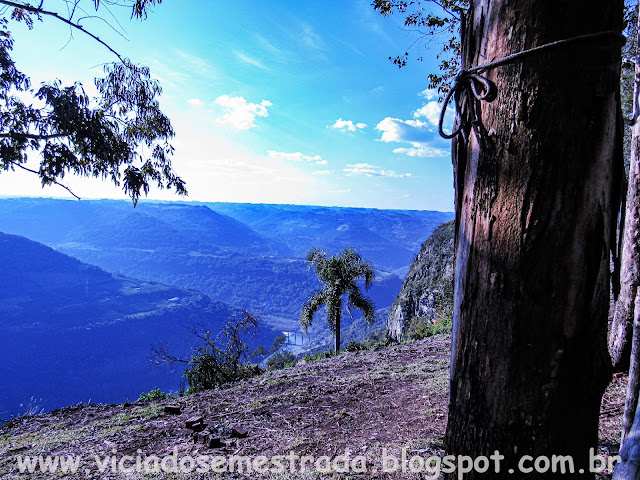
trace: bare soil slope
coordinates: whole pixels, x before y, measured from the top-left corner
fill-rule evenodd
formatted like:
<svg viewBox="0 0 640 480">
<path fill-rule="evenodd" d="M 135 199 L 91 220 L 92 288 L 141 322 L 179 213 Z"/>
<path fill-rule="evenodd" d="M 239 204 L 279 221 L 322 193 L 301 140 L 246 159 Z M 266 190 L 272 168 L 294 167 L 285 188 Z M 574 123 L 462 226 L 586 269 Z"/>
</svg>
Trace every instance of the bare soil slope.
<svg viewBox="0 0 640 480">
<path fill-rule="evenodd" d="M 263 375 L 227 388 L 159 402 L 112 405 L 77 405 L 43 415 L 12 420 L 0 429 L 0 479 L 49 478 L 243 478 L 304 479 L 327 478 L 425 478 L 409 473 L 381 474 L 383 450 L 401 457 L 403 447 L 409 456 L 443 455 L 442 444 L 446 421 L 449 356 L 449 336 L 441 335 L 423 340 L 369 351 L 351 353 Z M 111 456 L 119 460 L 125 455 L 163 458 L 177 450 L 179 458 L 187 455 L 258 456 L 286 455 L 293 451 L 300 455 L 328 456 L 332 459 L 344 454 L 348 447 L 351 457 L 366 458 L 366 472 L 332 475 L 322 475 L 308 471 L 260 474 L 196 474 L 180 475 L 125 473 L 113 471 L 111 463 L 103 473 L 99 471 L 93 456 Z M 625 378 L 616 377 L 603 400 L 600 449 L 602 453 L 616 453 Z M 17 460 L 18 456 L 58 455 L 81 458 L 77 474 L 19 473 Z M 185 427 L 188 419 L 202 416 L 207 426 L 204 432 L 220 444 L 212 446 L 194 442 L 194 431 Z M 165 405 L 182 406 L 180 414 L 165 414 Z"/>
</svg>

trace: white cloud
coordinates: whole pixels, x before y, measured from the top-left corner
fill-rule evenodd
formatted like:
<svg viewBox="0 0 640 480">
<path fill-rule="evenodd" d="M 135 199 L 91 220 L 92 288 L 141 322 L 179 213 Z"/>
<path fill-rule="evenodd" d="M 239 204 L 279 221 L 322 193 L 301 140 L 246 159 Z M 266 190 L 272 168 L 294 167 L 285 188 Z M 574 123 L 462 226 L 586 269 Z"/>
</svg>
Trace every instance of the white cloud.
<svg viewBox="0 0 640 480">
<path fill-rule="evenodd" d="M 437 133 L 442 105 L 433 99 L 437 97 L 437 91 L 428 89 L 421 92 L 420 95 L 430 101 L 412 113 L 413 119 L 409 120 L 402 120 L 398 118 L 387 117 L 377 124 L 376 129 L 382 132 L 380 141 L 390 143 L 388 142 L 406 143 L 413 148 L 397 148 L 392 151 L 412 157 L 445 157 L 449 155 L 445 149 L 434 147 L 441 140 Z M 444 128 L 453 124 L 455 114 L 450 107 L 446 112 L 443 123 Z"/>
<path fill-rule="evenodd" d="M 343 132 L 349 131 L 352 132 L 366 128 L 367 125 L 363 123 L 354 123 L 350 120 L 344 120 L 340 118 L 330 127 L 333 128 L 338 129 Z"/>
<path fill-rule="evenodd" d="M 393 153 L 404 154 L 410 157 L 432 158 L 435 157 L 445 157 L 450 154 L 446 150 L 437 148 L 429 147 L 421 147 L 417 148 L 397 148 L 393 150 Z"/>
<path fill-rule="evenodd" d="M 211 63 L 209 63 L 206 59 L 178 49 L 173 49 L 179 58 L 180 56 L 182 71 L 186 70 L 210 78 L 214 78 L 218 77 L 218 73 Z"/>
<path fill-rule="evenodd" d="M 261 69 L 265 70 L 269 69 L 259 61 L 241 52 L 237 51 L 234 50 L 233 53 L 243 62 Z"/>
<path fill-rule="evenodd" d="M 276 45 L 266 38 L 254 32 L 254 36 L 262 48 L 262 49 L 271 55 L 276 58 L 285 58 L 290 55 L 288 51 L 282 49 Z"/>
<path fill-rule="evenodd" d="M 436 99 L 438 96 L 437 90 L 433 89 L 426 89 L 422 91 L 419 95 L 425 98 L 429 101 Z"/>
<path fill-rule="evenodd" d="M 311 172 L 313 176 L 314 175 L 327 175 L 331 173 L 331 171 L 329 170 L 316 170 Z"/>
<path fill-rule="evenodd" d="M 347 168 L 342 169 L 349 176 L 353 175 L 376 176 L 381 177 L 402 178 L 411 177 L 412 173 L 398 173 L 392 170 L 385 170 L 377 166 L 366 163 L 360 163 L 356 164 L 347 164 Z"/>
<path fill-rule="evenodd" d="M 323 50 L 325 47 L 324 42 L 321 36 L 315 32 L 311 26 L 305 23 L 301 23 L 301 33 L 299 38 L 303 44 L 310 48 L 318 50 Z"/>
<path fill-rule="evenodd" d="M 271 102 L 264 100 L 259 104 L 249 103 L 242 97 L 231 97 L 227 95 L 217 97 L 214 103 L 224 108 L 227 113 L 221 117 L 216 119 L 217 124 L 228 125 L 237 130 L 247 130 L 256 126 L 254 122 L 256 117 L 268 117 L 268 107 L 272 106 Z"/>
<path fill-rule="evenodd" d="M 438 127 L 441 110 L 441 106 L 435 101 L 431 101 L 423 106 L 417 110 L 413 112 L 413 117 L 418 118 L 423 117 L 427 119 L 430 124 L 436 127 Z"/>
<path fill-rule="evenodd" d="M 382 132 L 380 140 L 387 143 L 392 142 L 400 142 L 409 143 L 415 147 L 422 147 L 428 141 L 432 139 L 433 133 L 426 122 L 418 120 L 402 120 L 395 118 L 387 117 L 377 124 L 376 129 Z"/>
<path fill-rule="evenodd" d="M 267 151 L 269 157 L 276 159 L 282 160 L 286 160 L 298 162 L 305 161 L 315 161 L 315 163 L 323 165 L 327 163 L 326 160 L 322 160 L 322 157 L 318 155 L 305 155 L 300 152 L 290 153 L 273 151 L 272 149 Z"/>
<path fill-rule="evenodd" d="M 198 98 L 187 99 L 187 103 L 193 106 L 198 106 L 198 107 L 203 105 L 203 101 Z"/>
</svg>

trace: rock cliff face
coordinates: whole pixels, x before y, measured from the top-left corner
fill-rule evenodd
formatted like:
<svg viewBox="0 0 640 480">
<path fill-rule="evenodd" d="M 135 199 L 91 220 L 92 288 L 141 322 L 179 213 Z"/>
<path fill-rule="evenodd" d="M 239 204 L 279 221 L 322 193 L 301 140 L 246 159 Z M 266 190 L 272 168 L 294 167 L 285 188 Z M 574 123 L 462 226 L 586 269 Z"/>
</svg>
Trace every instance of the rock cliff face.
<svg viewBox="0 0 640 480">
<path fill-rule="evenodd" d="M 440 226 L 423 244 L 420 251 L 416 256 L 404 281 L 401 291 L 394 302 L 387 320 L 387 334 L 395 339 L 400 340 L 413 319 L 420 317 L 431 324 L 443 316 L 451 315 L 453 306 L 454 240 L 454 222 L 450 221 Z"/>
</svg>

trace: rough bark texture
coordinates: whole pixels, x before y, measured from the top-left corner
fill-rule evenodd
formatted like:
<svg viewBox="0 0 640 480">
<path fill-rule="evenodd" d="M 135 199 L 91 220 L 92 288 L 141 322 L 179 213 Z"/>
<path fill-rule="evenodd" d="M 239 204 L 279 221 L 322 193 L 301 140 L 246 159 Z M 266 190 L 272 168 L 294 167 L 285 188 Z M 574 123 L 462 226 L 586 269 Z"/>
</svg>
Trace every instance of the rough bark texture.
<svg viewBox="0 0 640 480">
<path fill-rule="evenodd" d="M 630 323 L 632 327 L 633 335 L 629 376 L 622 431 L 621 461 L 614 471 L 613 480 L 640 480 L 640 413 L 638 409 L 638 400 L 640 392 L 640 291 L 638 291 L 638 279 L 640 267 L 639 241 L 640 231 L 640 86 L 640 52 L 636 58 L 632 136 L 631 141 L 631 157 L 621 261 L 621 290 L 617 302 L 611 336 L 614 341 L 627 336 Z M 622 347 L 626 346 L 629 341 L 613 343 L 615 347 L 620 347 L 615 352 L 623 351 Z"/>
<path fill-rule="evenodd" d="M 621 462 L 616 465 L 612 476 L 612 480 L 636 480 L 640 479 L 640 412 L 636 412 L 634 424 L 620 452 Z"/>
<path fill-rule="evenodd" d="M 483 127 L 470 135 L 468 146 L 454 141 L 454 166 L 456 194 L 456 255 L 452 377 L 446 444 L 448 454 L 489 455 L 497 450 L 505 456 L 500 473 L 468 473 L 465 478 L 519 478 L 517 464 L 523 455 L 573 455 L 576 469 L 587 468 L 589 448 L 596 446 L 600 399 L 612 373 L 607 347 L 610 241 L 615 237 L 619 176 L 622 172 L 619 162 L 621 120 L 619 92 L 620 42 L 599 40 L 551 50 L 487 72 L 485 76 L 498 86 L 497 100 L 481 105 Z M 549 42 L 600 31 L 621 31 L 622 0 L 521 0 L 477 0 L 470 14 L 463 40 L 463 65 L 467 68 Z M 532 474 L 525 478 L 568 478 L 559 473 Z M 588 472 L 571 478 L 594 478 Z"/>
<path fill-rule="evenodd" d="M 610 333 L 609 348 L 614 367 L 618 369 L 626 369 L 629 365 L 634 314 L 634 304 L 640 281 L 640 250 L 638 245 L 640 237 L 640 121 L 638 117 L 640 113 L 639 97 L 640 93 L 640 67 L 636 58 L 633 117 L 634 121 L 631 134 L 629 178 L 624 219 L 622 242 L 620 277 L 620 292 L 615 304 L 614 316 Z"/>
<path fill-rule="evenodd" d="M 640 204 L 640 118 L 638 118 L 640 87 L 640 65 L 636 64 L 636 81 L 634 99 L 635 122 L 632 129 L 631 150 L 631 161 L 629 175 L 629 185 L 627 195 L 623 242 L 621 261 L 621 287 L 620 294 L 616 303 L 616 309 L 612 329 L 612 335 L 617 327 L 626 331 L 630 325 L 633 331 L 633 344 L 627 401 L 627 405 L 625 409 L 625 421 L 623 425 L 623 439 L 630 428 L 638 400 L 638 389 L 640 385 L 640 351 L 640 331 L 637 331 L 640 326 L 634 324 L 634 318 L 638 318 L 637 304 L 640 263 Z"/>
<path fill-rule="evenodd" d="M 638 390 L 639 384 L 638 377 L 638 373 L 640 366 L 640 294 L 635 298 L 635 310 L 632 358 L 627 397 L 625 408 L 625 417 L 623 421 L 623 434 L 622 447 L 620 451 L 621 460 L 615 468 L 612 476 L 612 480 L 640 480 L 640 414 L 638 402 Z M 633 402 L 635 402 L 635 409 L 630 411 Z M 633 400 L 629 397 L 635 397 Z"/>
<path fill-rule="evenodd" d="M 634 303 L 635 316 L 633 326 L 632 346 L 631 359 L 627 392 L 625 402 L 625 409 L 623 419 L 621 444 L 629 450 L 628 445 L 625 445 L 627 438 L 632 443 L 640 441 L 640 419 L 637 419 L 638 397 L 640 385 L 640 296 L 636 296 Z M 635 432 L 629 431 L 633 428 Z M 640 459 L 640 451 L 638 455 Z"/>
<path fill-rule="evenodd" d="M 640 280 L 640 252 L 638 243 L 640 236 L 640 168 L 639 162 L 640 121 L 637 117 L 639 108 L 636 104 L 638 100 L 640 75 L 640 68 L 636 64 L 636 82 L 634 94 L 634 112 L 635 122 L 632 129 L 630 170 L 623 230 L 623 240 L 621 258 L 621 272 L 620 276 L 621 286 L 620 293 L 615 305 L 615 311 L 610 336 L 609 347 L 614 365 L 627 366 L 631 347 L 630 337 L 633 329 L 634 303 Z"/>
</svg>

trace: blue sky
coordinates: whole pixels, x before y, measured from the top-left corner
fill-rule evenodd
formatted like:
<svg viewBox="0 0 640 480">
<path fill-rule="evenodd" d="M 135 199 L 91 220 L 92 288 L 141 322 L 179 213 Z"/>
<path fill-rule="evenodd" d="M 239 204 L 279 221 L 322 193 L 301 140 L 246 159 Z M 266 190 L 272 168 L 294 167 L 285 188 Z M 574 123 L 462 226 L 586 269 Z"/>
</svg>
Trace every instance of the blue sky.
<svg viewBox="0 0 640 480">
<path fill-rule="evenodd" d="M 416 40 L 416 34 L 401 29 L 401 18 L 381 18 L 367 0 L 339 1 L 221 0 L 212 1 L 166 0 L 143 22 L 129 20 L 128 10 L 114 13 L 126 33 L 126 40 L 100 21 L 87 20 L 83 23 L 131 60 L 148 65 L 165 90 L 160 103 L 176 128 L 174 167 L 187 183 L 190 200 L 279 203 L 413 209 L 453 210 L 453 190 L 449 143 L 438 137 L 435 124 L 440 110 L 435 95 L 426 90 L 426 75 L 435 68 L 437 48 L 420 51 L 424 59 L 399 70 L 387 58 L 403 53 Z M 101 65 L 114 57 L 103 47 L 77 31 L 69 42 L 69 29 L 47 18 L 32 31 L 13 23 L 15 42 L 14 59 L 21 70 L 31 75 L 35 85 L 57 77 L 66 83 L 79 80 L 88 87 L 93 77 L 101 74 Z M 7 195 L 40 195 L 65 197 L 65 191 L 57 186 L 41 188 L 36 176 L 17 172 L 0 174 L 0 193 Z M 119 189 L 99 180 L 66 178 L 64 182 L 83 198 L 126 198 Z M 180 199 L 173 194 L 153 189 L 148 198 L 168 200 Z M 53 9 L 61 2 L 45 0 L 43 7 Z"/>
</svg>

